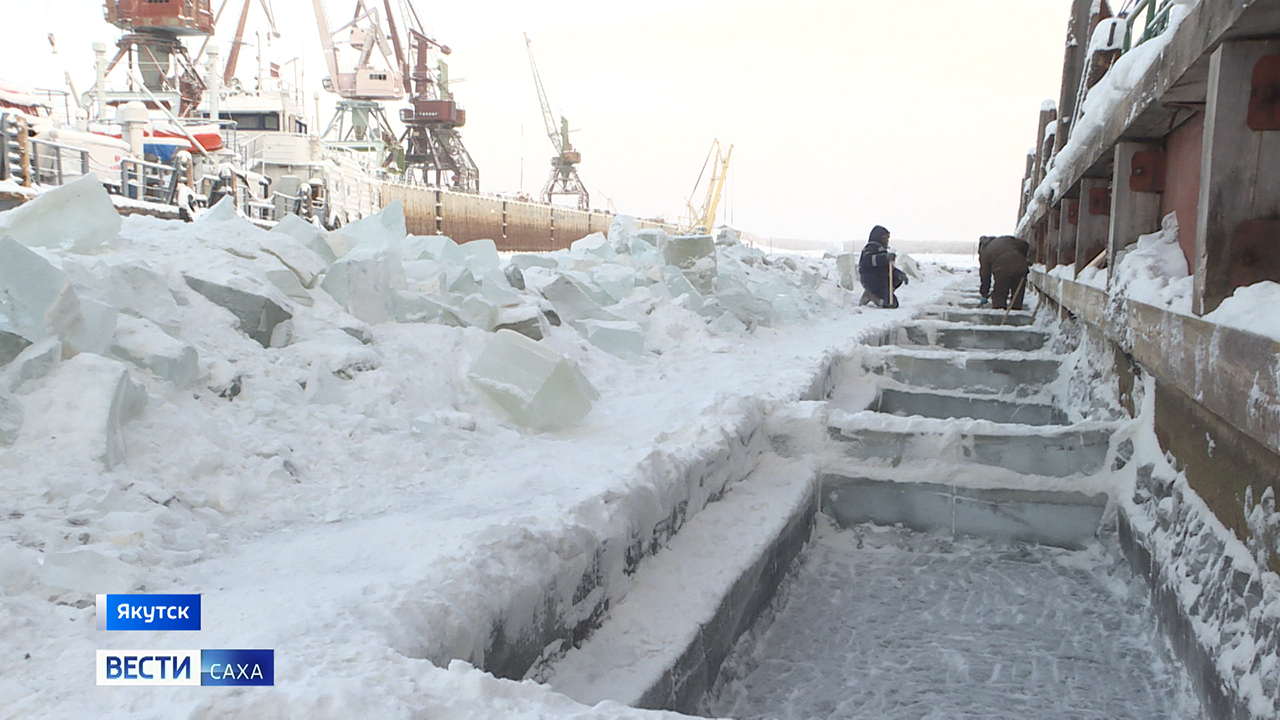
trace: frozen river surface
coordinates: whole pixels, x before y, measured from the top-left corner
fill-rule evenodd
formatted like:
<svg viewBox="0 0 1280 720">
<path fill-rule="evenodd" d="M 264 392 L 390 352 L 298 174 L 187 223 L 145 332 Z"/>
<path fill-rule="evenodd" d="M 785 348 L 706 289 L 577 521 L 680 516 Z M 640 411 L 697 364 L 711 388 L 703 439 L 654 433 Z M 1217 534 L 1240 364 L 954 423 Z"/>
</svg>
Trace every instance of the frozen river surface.
<svg viewBox="0 0 1280 720">
<path fill-rule="evenodd" d="M 822 526 L 787 589 L 771 625 L 766 617 L 727 662 L 707 710 L 712 715 L 742 718 L 992 719 L 1061 718 L 1200 718 L 1202 714 L 1183 671 L 1169 660 L 1148 605 L 1145 586 L 1110 552 L 1097 545 L 1082 551 L 926 535 L 895 528 L 862 527 L 844 531 Z"/>
</svg>

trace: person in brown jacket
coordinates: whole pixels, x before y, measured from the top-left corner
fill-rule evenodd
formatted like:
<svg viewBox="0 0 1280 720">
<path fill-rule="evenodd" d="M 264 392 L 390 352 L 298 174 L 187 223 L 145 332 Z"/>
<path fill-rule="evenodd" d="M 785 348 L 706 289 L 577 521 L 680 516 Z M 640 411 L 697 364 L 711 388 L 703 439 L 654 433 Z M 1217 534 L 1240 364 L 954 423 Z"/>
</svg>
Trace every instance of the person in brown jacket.
<svg viewBox="0 0 1280 720">
<path fill-rule="evenodd" d="M 984 305 L 989 297 L 993 308 L 1019 310 L 1023 308 L 1026 279 L 1029 268 L 1028 260 L 1029 244 L 1013 236 L 983 237 L 979 246 L 980 292 Z"/>
</svg>

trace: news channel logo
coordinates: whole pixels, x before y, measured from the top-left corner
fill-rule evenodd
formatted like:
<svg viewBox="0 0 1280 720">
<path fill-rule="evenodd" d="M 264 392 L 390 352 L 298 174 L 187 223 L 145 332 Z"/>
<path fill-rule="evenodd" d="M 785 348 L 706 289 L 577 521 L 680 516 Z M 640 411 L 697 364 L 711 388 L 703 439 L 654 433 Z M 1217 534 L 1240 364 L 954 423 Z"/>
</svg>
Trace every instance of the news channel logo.
<svg viewBox="0 0 1280 720">
<path fill-rule="evenodd" d="M 96 656 L 96 684 L 101 686 L 274 686 L 274 649 L 131 650 L 98 650 Z M 96 629 L 110 631 L 199 631 L 201 627 L 201 596 L 197 594 L 98 594 L 96 598 Z"/>
<path fill-rule="evenodd" d="M 99 650 L 97 651 L 96 684 L 101 686 L 274 686 L 274 649 L 140 650 Z"/>
</svg>

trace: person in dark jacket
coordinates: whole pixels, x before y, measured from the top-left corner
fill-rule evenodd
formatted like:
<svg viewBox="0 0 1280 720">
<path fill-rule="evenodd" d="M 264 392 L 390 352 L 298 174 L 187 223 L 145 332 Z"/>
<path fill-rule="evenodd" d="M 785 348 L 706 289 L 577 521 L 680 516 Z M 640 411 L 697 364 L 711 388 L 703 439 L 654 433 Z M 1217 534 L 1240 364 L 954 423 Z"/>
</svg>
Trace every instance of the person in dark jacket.
<svg viewBox="0 0 1280 720">
<path fill-rule="evenodd" d="M 898 304 L 896 296 L 891 298 L 889 286 L 890 268 L 897 255 L 888 250 L 890 232 L 882 226 L 877 225 L 871 230 L 868 242 L 861 252 L 859 267 L 860 280 L 864 290 L 860 305 L 871 304 L 879 307 L 897 308 Z M 892 272 L 894 290 L 906 283 L 906 274 L 893 267 Z"/>
<path fill-rule="evenodd" d="M 988 242 L 980 242 L 979 256 L 980 270 L 980 292 L 984 305 L 989 297 L 993 308 L 1019 310 L 1023 308 L 1026 280 L 1029 268 L 1028 259 L 1029 246 L 1027 242 L 1012 236 L 1001 236 L 982 239 Z"/>
</svg>

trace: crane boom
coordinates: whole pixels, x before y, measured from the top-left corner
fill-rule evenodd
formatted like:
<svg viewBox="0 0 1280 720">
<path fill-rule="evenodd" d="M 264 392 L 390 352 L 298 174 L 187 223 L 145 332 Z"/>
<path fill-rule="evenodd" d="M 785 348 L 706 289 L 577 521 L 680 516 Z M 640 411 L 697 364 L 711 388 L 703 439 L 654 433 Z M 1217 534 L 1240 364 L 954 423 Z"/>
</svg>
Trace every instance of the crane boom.
<svg viewBox="0 0 1280 720">
<path fill-rule="evenodd" d="M 689 225 L 682 230 L 686 233 L 704 234 L 710 233 L 713 228 L 720 199 L 727 176 L 728 168 L 733 148 L 732 143 L 726 149 L 717 138 L 713 143 L 703 167 L 703 174 L 709 164 L 713 170 L 709 180 L 704 200 L 700 209 L 694 208 L 692 198 L 702 180 L 701 174 L 687 203 L 689 211 Z"/>
<path fill-rule="evenodd" d="M 540 76 L 533 53 L 531 40 L 526 32 L 524 36 L 531 68 L 547 134 L 557 153 L 562 153 L 566 150 L 567 136 L 562 140 L 542 82 Z"/>
</svg>

